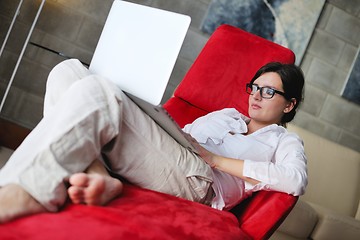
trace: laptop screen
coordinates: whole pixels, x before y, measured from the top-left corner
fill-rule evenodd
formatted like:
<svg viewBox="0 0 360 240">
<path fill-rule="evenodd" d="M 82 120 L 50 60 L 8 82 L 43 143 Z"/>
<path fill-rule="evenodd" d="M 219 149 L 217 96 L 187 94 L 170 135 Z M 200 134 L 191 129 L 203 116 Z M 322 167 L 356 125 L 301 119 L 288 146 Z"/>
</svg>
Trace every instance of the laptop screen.
<svg viewBox="0 0 360 240">
<path fill-rule="evenodd" d="M 159 104 L 162 98 L 191 21 L 189 16 L 149 7 L 118 0 L 115 0 L 110 11 L 95 51 L 89 68 L 93 73 L 101 75 L 116 83 L 122 90 L 155 105 Z"/>
</svg>

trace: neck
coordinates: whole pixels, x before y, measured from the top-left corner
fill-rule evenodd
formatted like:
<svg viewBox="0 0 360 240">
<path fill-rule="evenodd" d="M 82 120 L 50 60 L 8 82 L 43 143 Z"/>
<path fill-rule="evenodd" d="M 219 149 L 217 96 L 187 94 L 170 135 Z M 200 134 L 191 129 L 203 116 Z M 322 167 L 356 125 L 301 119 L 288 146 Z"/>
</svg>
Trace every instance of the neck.
<svg viewBox="0 0 360 240">
<path fill-rule="evenodd" d="M 252 120 L 254 119 L 251 119 L 248 125 L 248 130 L 247 134 L 250 134 L 255 132 L 260 129 L 270 125 L 272 124 L 259 122 Z"/>
</svg>

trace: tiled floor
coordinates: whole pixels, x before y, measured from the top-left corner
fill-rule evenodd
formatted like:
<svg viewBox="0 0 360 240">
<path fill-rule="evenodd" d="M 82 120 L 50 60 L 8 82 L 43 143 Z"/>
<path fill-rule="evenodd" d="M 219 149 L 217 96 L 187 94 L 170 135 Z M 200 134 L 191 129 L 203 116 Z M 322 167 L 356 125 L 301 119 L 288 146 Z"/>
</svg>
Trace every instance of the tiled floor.
<svg viewBox="0 0 360 240">
<path fill-rule="evenodd" d="M 4 167 L 3 166 L 9 158 L 11 155 L 13 151 L 7 148 L 1 147 L 0 145 L 0 168 Z"/>
</svg>

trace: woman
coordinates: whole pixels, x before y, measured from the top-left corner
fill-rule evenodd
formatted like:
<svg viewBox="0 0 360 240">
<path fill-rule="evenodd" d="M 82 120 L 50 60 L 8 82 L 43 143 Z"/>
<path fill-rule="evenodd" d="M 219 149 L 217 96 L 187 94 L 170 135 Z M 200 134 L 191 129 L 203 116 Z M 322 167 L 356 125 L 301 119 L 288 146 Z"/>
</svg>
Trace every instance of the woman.
<svg viewBox="0 0 360 240">
<path fill-rule="evenodd" d="M 98 76 L 92 75 L 76 60 L 68 60 L 55 67 L 49 76 L 44 106 L 44 118 L 13 155 L 6 165 L 0 172 L 0 210 L 0 221 L 5 222 L 20 216 L 46 211 L 57 211 L 64 203 L 68 195 L 74 203 L 83 203 L 91 205 L 103 205 L 121 193 L 123 184 L 118 180 L 109 176 L 104 166 L 110 171 L 124 177 L 133 184 L 205 204 L 218 209 L 230 209 L 253 192 L 263 189 L 280 191 L 295 195 L 303 194 L 307 182 L 306 163 L 302 141 L 294 134 L 289 133 L 281 126 L 292 120 L 301 100 L 304 81 L 301 70 L 296 66 L 277 63 L 270 63 L 261 68 L 246 87 L 249 97 L 249 119 L 234 109 L 225 109 L 211 113 L 184 127 L 185 131 L 197 147 L 199 155 L 194 154 L 181 146 L 159 127 L 114 85 Z M 70 184 L 69 188 L 65 187 L 64 180 Z"/>
</svg>

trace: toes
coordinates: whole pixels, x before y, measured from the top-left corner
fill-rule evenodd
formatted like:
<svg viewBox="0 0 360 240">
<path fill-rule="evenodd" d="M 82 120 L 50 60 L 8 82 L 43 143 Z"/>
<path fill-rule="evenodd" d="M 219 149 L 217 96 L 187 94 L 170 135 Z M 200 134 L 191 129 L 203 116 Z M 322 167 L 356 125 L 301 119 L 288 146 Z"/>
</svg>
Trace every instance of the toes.
<svg viewBox="0 0 360 240">
<path fill-rule="evenodd" d="M 71 186 L 68 189 L 68 193 L 69 197 L 73 203 L 77 204 L 96 205 L 101 205 L 101 197 L 104 191 L 105 187 L 105 182 L 103 178 L 96 175 L 91 175 L 83 173 L 78 173 L 73 175 L 69 178 L 69 182 Z"/>
<path fill-rule="evenodd" d="M 71 176 L 69 180 L 70 185 L 71 185 L 68 189 L 68 193 L 70 198 L 72 202 L 77 204 L 82 203 L 89 205 L 104 205 L 117 196 L 121 194 L 123 186 L 121 182 L 108 176 L 104 176 L 96 174 L 77 173 Z"/>
<path fill-rule="evenodd" d="M 74 186 L 83 187 L 87 187 L 89 182 L 89 178 L 87 174 L 85 173 L 76 173 L 71 176 L 70 175 L 69 181 L 70 185 Z"/>
<path fill-rule="evenodd" d="M 77 174 L 74 174 L 69 178 L 69 182 L 71 186 L 68 189 L 68 193 L 69 197 L 73 203 L 78 204 L 85 203 L 84 195 L 84 191 L 88 186 L 89 180 L 87 174 L 83 173 L 75 173 Z"/>
<path fill-rule="evenodd" d="M 83 189 L 75 186 L 72 186 L 68 188 L 68 193 L 69 197 L 73 203 L 78 204 L 84 203 L 84 193 Z"/>
</svg>

